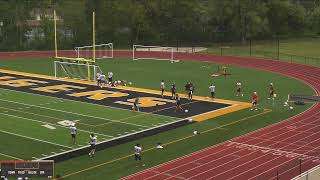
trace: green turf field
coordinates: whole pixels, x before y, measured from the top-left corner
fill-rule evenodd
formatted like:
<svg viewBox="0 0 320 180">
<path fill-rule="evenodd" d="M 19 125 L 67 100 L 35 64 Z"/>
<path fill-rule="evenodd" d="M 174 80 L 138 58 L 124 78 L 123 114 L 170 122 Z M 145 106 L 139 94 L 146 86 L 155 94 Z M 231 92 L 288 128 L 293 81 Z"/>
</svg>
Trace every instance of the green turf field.
<svg viewBox="0 0 320 180">
<path fill-rule="evenodd" d="M 137 142 L 141 143 L 146 151 L 144 157 L 146 164 L 146 168 L 229 139 L 285 119 L 307 109 L 310 105 L 296 107 L 291 111 L 282 106 L 288 94 L 296 94 L 313 95 L 312 89 L 297 80 L 266 72 L 232 66 L 229 66 L 232 76 L 213 78 L 209 77 L 212 73 L 217 71 L 218 65 L 191 61 L 171 64 L 165 61 L 144 60 L 134 61 L 127 59 L 116 59 L 112 60 L 99 60 L 98 64 L 105 72 L 114 71 L 114 78 L 133 82 L 132 86 L 158 90 L 161 79 L 166 81 L 168 87 L 171 82 L 175 82 L 178 87 L 178 92 L 184 92 L 184 85 L 188 80 L 195 84 L 195 95 L 209 96 L 208 86 L 213 82 L 216 86 L 217 98 L 249 102 L 252 91 L 257 91 L 261 98 L 260 104 L 261 110 L 255 111 L 244 110 L 222 116 L 209 120 L 197 123 L 114 147 L 98 152 L 94 158 L 83 156 L 56 164 L 56 173 L 66 177 L 64 179 L 106 179 L 116 179 L 134 172 L 141 170 L 141 168 L 136 168 L 131 154 L 133 146 Z M 42 157 L 51 154 L 65 151 L 88 144 L 89 132 L 95 132 L 100 140 L 108 139 L 164 123 L 175 121 L 176 118 L 141 113 L 138 117 L 135 112 L 56 98 L 18 92 L 10 90 L 0 89 L 0 138 L 2 142 L 0 146 L 0 159 L 29 159 Z M 11 59 L 9 60 L 1 60 L 1 69 L 5 69 L 49 75 L 53 75 L 53 59 Z M 79 132 L 76 146 L 70 143 L 69 129 L 58 123 L 65 120 L 80 120 L 78 124 Z M 273 101 L 267 99 L 269 82 L 274 83 L 278 97 Z M 244 97 L 235 97 L 235 84 L 237 80 L 241 80 L 244 88 Z M 159 142 L 163 143 L 165 148 L 157 151 L 154 146 Z M 45 124 L 53 126 L 57 129 L 52 130 L 41 126 Z M 202 132 L 199 136 L 195 136 L 191 133 L 195 130 Z"/>
<path fill-rule="evenodd" d="M 319 36 L 318 38 L 303 38 L 280 40 L 279 42 L 280 54 L 280 60 L 296 63 L 309 64 L 309 65 L 320 66 L 320 53 L 318 49 L 320 45 L 320 40 Z M 264 58 L 277 59 L 278 55 L 278 44 L 277 39 L 273 41 L 252 41 L 251 48 L 251 56 Z M 249 41 L 246 45 L 239 44 L 230 44 L 226 43 L 223 45 L 222 52 L 220 47 L 214 47 L 208 48 L 208 53 L 220 54 L 227 55 L 246 56 L 250 56 L 250 48 Z"/>
</svg>

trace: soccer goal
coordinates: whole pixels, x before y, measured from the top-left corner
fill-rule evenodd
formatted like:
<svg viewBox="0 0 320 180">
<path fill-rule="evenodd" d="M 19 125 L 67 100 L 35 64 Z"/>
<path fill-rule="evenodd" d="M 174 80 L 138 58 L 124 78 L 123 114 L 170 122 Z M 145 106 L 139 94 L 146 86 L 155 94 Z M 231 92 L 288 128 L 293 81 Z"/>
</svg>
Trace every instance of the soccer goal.
<svg viewBox="0 0 320 180">
<path fill-rule="evenodd" d="M 93 45 L 87 46 L 75 47 L 76 57 L 79 58 L 93 58 L 95 52 L 95 59 L 102 59 L 113 58 L 113 43 L 105 43 L 107 44 L 103 44 Z M 96 48 L 93 48 L 94 47 Z"/>
<path fill-rule="evenodd" d="M 145 59 L 164 60 L 168 60 L 172 62 L 179 62 L 179 60 L 175 60 L 174 57 L 174 48 L 172 47 L 155 46 L 137 45 L 133 45 L 132 56 L 133 54 L 133 60 Z"/>
<path fill-rule="evenodd" d="M 76 79 L 85 80 L 96 81 L 96 74 L 99 73 L 101 74 L 102 72 L 99 66 L 98 66 L 91 64 L 79 62 L 61 61 L 54 61 L 54 64 L 55 78 L 63 78 Z"/>
</svg>

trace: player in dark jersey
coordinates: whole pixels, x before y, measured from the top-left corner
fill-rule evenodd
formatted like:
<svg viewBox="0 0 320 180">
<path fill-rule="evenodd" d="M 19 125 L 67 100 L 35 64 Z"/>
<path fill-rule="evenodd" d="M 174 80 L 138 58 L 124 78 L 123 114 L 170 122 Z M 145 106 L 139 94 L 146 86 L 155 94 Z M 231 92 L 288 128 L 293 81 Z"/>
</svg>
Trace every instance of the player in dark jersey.
<svg viewBox="0 0 320 180">
<path fill-rule="evenodd" d="M 172 97 L 170 98 L 175 99 L 176 99 L 176 86 L 174 82 L 171 87 Z"/>
<path fill-rule="evenodd" d="M 192 83 L 190 83 L 188 94 L 188 99 L 191 100 L 192 100 L 194 89 L 194 87 Z"/>
<path fill-rule="evenodd" d="M 186 93 L 186 97 L 189 93 L 190 85 L 190 82 L 187 82 L 185 86 Z"/>
<path fill-rule="evenodd" d="M 135 111 L 138 111 L 139 113 L 139 105 L 140 97 L 136 97 L 134 101 L 132 109 Z"/>
<path fill-rule="evenodd" d="M 269 97 L 268 99 L 270 99 L 274 97 L 274 88 L 273 83 L 270 83 Z"/>
<path fill-rule="evenodd" d="M 181 100 L 178 94 L 176 94 L 176 107 L 175 112 L 179 111 L 177 110 L 182 110 L 183 112 L 183 108 L 181 106 Z"/>
</svg>

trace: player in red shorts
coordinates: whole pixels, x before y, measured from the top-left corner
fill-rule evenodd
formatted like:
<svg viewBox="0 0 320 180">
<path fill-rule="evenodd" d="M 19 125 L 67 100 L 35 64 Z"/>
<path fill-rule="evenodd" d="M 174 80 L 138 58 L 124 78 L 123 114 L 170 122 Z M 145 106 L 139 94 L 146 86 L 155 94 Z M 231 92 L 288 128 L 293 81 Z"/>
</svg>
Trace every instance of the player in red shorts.
<svg viewBox="0 0 320 180">
<path fill-rule="evenodd" d="M 258 97 L 257 92 L 254 92 L 252 96 L 252 106 L 251 110 L 258 110 L 257 106 L 258 104 Z"/>
</svg>

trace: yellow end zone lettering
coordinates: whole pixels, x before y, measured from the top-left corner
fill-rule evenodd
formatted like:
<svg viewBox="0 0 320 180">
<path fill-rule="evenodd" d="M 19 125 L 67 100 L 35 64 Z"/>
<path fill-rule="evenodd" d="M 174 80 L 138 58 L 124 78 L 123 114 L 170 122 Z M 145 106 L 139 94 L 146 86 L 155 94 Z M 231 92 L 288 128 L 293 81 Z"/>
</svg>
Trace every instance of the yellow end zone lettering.
<svg viewBox="0 0 320 180">
<path fill-rule="evenodd" d="M 63 91 L 70 91 L 74 89 L 86 89 L 86 87 L 76 86 L 64 84 L 60 85 L 46 86 L 45 87 L 31 88 L 34 90 L 40 91 L 44 92 L 55 93 Z"/>
<path fill-rule="evenodd" d="M 140 97 L 139 102 L 139 106 L 142 107 L 153 107 L 159 105 L 164 105 L 168 103 L 176 103 L 174 102 L 176 101 L 167 99 L 152 97 Z M 117 101 L 114 103 L 120 104 L 132 106 L 134 101 L 136 100 L 134 99 L 128 99 L 127 102 L 121 101 Z"/>
<path fill-rule="evenodd" d="M 16 79 L 14 80 L 0 81 L 0 85 L 3 85 L 15 87 L 23 87 L 35 85 L 48 83 L 49 82 L 36 80 L 30 79 Z M 1 79 L 6 79 L 4 78 L 11 79 L 13 78 L 9 76 L 3 76 L 5 77 L 1 77 Z"/>
<path fill-rule="evenodd" d="M 89 96 L 88 99 L 97 100 L 102 100 L 107 98 L 116 97 L 124 97 L 130 95 L 126 93 L 122 93 L 113 91 L 101 90 L 97 90 L 95 91 L 91 91 L 76 93 L 71 94 L 67 94 L 67 95 L 75 97 Z"/>
</svg>

